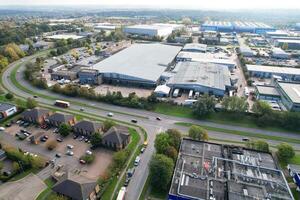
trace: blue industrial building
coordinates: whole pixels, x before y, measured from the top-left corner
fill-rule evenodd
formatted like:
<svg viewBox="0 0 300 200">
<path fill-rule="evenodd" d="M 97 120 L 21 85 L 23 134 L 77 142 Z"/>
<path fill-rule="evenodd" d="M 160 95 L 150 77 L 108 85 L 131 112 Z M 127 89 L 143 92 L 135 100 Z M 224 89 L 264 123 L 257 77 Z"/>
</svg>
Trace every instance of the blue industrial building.
<svg viewBox="0 0 300 200">
<path fill-rule="evenodd" d="M 268 32 L 276 31 L 276 29 L 264 23 L 258 22 L 245 22 L 237 21 L 233 22 L 221 21 L 207 21 L 201 25 L 200 29 L 203 31 L 208 31 L 227 32 L 234 32 L 241 33 L 245 32 L 252 33 L 260 34 L 264 34 L 267 32 Z"/>
<path fill-rule="evenodd" d="M 78 72 L 78 74 L 79 80 L 81 84 L 86 84 L 97 85 L 102 83 L 102 76 L 99 72 L 98 70 L 90 69 L 85 69 Z"/>
</svg>

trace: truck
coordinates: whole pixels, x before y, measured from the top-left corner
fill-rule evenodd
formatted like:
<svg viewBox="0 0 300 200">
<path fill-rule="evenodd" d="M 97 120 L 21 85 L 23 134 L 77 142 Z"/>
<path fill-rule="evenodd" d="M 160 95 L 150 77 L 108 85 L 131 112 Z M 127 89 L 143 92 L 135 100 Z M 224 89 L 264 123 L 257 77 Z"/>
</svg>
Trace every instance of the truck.
<svg viewBox="0 0 300 200">
<path fill-rule="evenodd" d="M 190 90 L 189 92 L 188 99 L 192 99 L 193 97 L 193 90 Z"/>
<path fill-rule="evenodd" d="M 121 187 L 121 188 L 118 194 L 117 199 L 118 200 L 125 200 L 126 191 L 126 187 Z"/>
</svg>

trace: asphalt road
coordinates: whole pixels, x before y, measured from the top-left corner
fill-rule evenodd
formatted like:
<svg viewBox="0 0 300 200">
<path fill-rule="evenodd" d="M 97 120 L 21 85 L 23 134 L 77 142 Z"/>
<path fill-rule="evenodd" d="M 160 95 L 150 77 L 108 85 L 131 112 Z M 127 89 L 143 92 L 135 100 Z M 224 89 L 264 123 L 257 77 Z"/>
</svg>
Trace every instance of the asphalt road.
<svg viewBox="0 0 300 200">
<path fill-rule="evenodd" d="M 23 77 L 24 65 L 22 65 L 17 74 L 17 81 L 25 87 L 37 93 L 46 95 L 54 98 L 63 100 L 83 103 L 90 106 L 89 107 L 85 107 L 74 104 L 76 103 L 71 104 L 70 109 L 80 112 L 80 108 L 84 108 L 84 113 L 96 115 L 100 117 L 105 117 L 109 111 L 115 113 L 113 119 L 128 122 L 133 118 L 138 119 L 138 125 L 142 126 L 147 131 L 149 144 L 147 149 L 141 156 L 141 163 L 137 168 L 135 174 L 128 187 L 128 190 L 126 198 L 129 200 L 134 200 L 138 199 L 148 175 L 148 164 L 154 151 L 154 142 L 156 134 L 169 128 L 176 128 L 183 132 L 187 131 L 187 127 L 178 126 L 173 123 L 178 122 L 185 122 L 233 130 L 243 131 L 268 135 L 293 138 L 299 138 L 299 135 L 291 133 L 276 132 L 230 125 L 220 124 L 205 121 L 182 118 L 164 115 L 148 111 L 129 108 L 112 105 L 88 100 L 80 98 L 67 97 L 46 90 L 38 89 L 30 85 Z M 14 85 L 9 78 L 12 71 L 17 65 L 17 63 L 24 63 L 33 57 L 27 57 L 18 62 L 14 63 L 4 72 L 3 79 L 3 83 L 7 89 L 13 93 L 25 98 L 33 96 L 21 90 Z M 241 141 L 244 136 L 222 133 L 224 132 L 209 131 L 210 137 L 235 141 Z M 53 105 L 53 100 L 44 99 L 40 97 L 36 99 L 39 103 Z M 278 145 L 277 141 L 270 140 L 268 142 L 272 145 Z M 300 144 L 292 144 L 296 149 L 300 149 Z M 158 116 L 163 120 L 160 121 L 155 120 Z M 134 117 L 131 115 L 137 115 Z M 121 112 L 125 114 L 120 114 Z"/>
</svg>

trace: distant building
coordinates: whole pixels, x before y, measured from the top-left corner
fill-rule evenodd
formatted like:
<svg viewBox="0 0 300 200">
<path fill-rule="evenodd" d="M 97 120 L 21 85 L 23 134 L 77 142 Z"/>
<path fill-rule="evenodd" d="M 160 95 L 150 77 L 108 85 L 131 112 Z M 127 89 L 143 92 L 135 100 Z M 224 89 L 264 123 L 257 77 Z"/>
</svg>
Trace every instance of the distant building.
<svg viewBox="0 0 300 200">
<path fill-rule="evenodd" d="M 46 109 L 39 108 L 35 108 L 33 109 L 24 111 L 21 115 L 23 120 L 26 121 L 33 123 L 42 124 L 44 124 L 46 120 L 52 113 L 52 112 Z"/>
<path fill-rule="evenodd" d="M 245 57 L 251 57 L 255 56 L 255 53 L 254 52 L 250 47 L 246 46 L 240 46 L 239 49 L 241 54 Z"/>
<path fill-rule="evenodd" d="M 102 143 L 105 147 L 113 149 L 117 151 L 124 149 L 129 143 L 130 141 L 130 134 L 128 130 L 128 127 L 122 126 L 112 126 L 107 132 L 103 134 L 102 139 Z"/>
<path fill-rule="evenodd" d="M 102 128 L 102 125 L 100 123 L 96 122 L 89 121 L 83 120 L 81 121 L 80 121 L 73 126 L 73 132 L 78 135 L 90 136 L 94 133 L 100 133 Z"/>
<path fill-rule="evenodd" d="M 181 142 L 177 160 L 172 179 L 168 197 L 168 200 L 220 200 L 229 199 L 227 200 L 277 199 L 294 200 L 293 195 L 285 178 L 284 174 L 278 167 L 271 154 L 266 152 L 258 151 L 237 146 L 197 141 L 183 138 Z"/>
<path fill-rule="evenodd" d="M 275 87 L 273 86 L 256 86 L 255 89 L 256 98 L 259 100 L 270 100 L 277 101 L 281 100 L 281 97 L 279 93 Z"/>
<path fill-rule="evenodd" d="M 182 49 L 182 51 L 191 52 L 196 52 L 205 53 L 207 49 L 207 45 L 206 44 L 192 43 L 187 43 L 189 44 L 185 44 L 185 45 Z"/>
<path fill-rule="evenodd" d="M 168 97 L 170 93 L 171 88 L 166 85 L 160 85 L 156 87 L 154 91 L 154 94 L 158 97 Z"/>
<path fill-rule="evenodd" d="M 81 84 L 87 84 L 98 85 L 102 83 L 102 77 L 98 70 L 90 69 L 83 69 L 78 72 L 78 74 L 79 80 Z"/>
<path fill-rule="evenodd" d="M 273 48 L 272 51 L 272 56 L 273 58 L 284 59 L 288 59 L 290 56 L 291 55 L 280 48 Z"/>
<path fill-rule="evenodd" d="M 68 70 L 60 70 L 56 71 L 52 73 L 51 73 L 50 77 L 51 75 L 51 80 L 62 80 L 60 79 L 69 80 L 71 81 L 77 79 L 77 72 L 72 71 Z"/>
<path fill-rule="evenodd" d="M 283 48 L 282 47 L 285 45 L 287 45 L 287 48 L 293 50 L 300 50 L 300 40 L 284 39 L 277 39 L 276 41 L 275 39 L 275 43 L 274 41 L 275 46 Z"/>
<path fill-rule="evenodd" d="M 265 35 L 266 37 L 270 38 L 274 36 L 279 37 L 288 37 L 289 35 L 289 33 L 285 31 L 281 30 L 275 30 L 277 31 L 266 32 Z"/>
<path fill-rule="evenodd" d="M 300 111 L 300 83 L 293 83 L 277 81 L 276 83 L 275 81 L 275 86 L 280 94 L 281 96 L 281 100 L 284 105 L 287 109 L 287 110 L 294 111 Z"/>
<path fill-rule="evenodd" d="M 60 113 L 56 113 L 48 117 L 47 121 L 48 123 L 49 124 L 53 126 L 58 127 L 62 124 L 66 124 L 72 126 L 76 123 L 75 117 L 72 115 Z"/>
<path fill-rule="evenodd" d="M 2 119 L 10 116 L 16 113 L 17 111 L 17 107 L 15 105 L 4 103 L 0 103 L 0 119 Z"/>
<path fill-rule="evenodd" d="M 227 91 L 231 88 L 230 73 L 228 68 L 216 64 L 199 62 L 179 62 L 176 66 L 174 70 L 175 75 L 167 81 L 167 86 L 171 87 L 172 89 L 176 88 L 181 89 L 187 91 L 192 90 L 196 92 L 204 93 L 217 96 L 224 96 L 226 91 Z"/>
</svg>

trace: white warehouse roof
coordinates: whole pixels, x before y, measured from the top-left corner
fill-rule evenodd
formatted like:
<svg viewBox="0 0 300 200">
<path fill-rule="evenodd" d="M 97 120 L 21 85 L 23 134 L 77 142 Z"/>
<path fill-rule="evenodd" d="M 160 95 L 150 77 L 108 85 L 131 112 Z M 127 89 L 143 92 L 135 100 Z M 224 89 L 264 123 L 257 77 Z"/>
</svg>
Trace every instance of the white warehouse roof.
<svg viewBox="0 0 300 200">
<path fill-rule="evenodd" d="M 186 43 L 182 50 L 185 51 L 201 52 L 206 52 L 207 48 L 207 45 L 206 44 L 192 43 L 188 43 L 187 45 Z"/>
<path fill-rule="evenodd" d="M 300 103 L 300 84 L 298 83 L 279 82 L 278 83 L 278 84 L 282 89 L 285 93 L 286 94 L 287 94 L 293 103 Z"/>
<path fill-rule="evenodd" d="M 299 68 L 281 67 L 270 66 L 256 65 L 246 65 L 248 71 L 263 72 L 271 73 L 282 74 L 300 75 L 300 70 Z"/>
<path fill-rule="evenodd" d="M 129 47 L 94 65 L 93 68 L 99 70 L 100 73 L 106 73 L 117 74 L 125 76 L 133 77 L 139 79 L 156 82 L 169 65 L 174 59 L 178 53 L 181 49 L 181 47 L 168 45 L 164 45 L 159 43 L 152 43 L 150 44 L 134 44 Z"/>
</svg>

